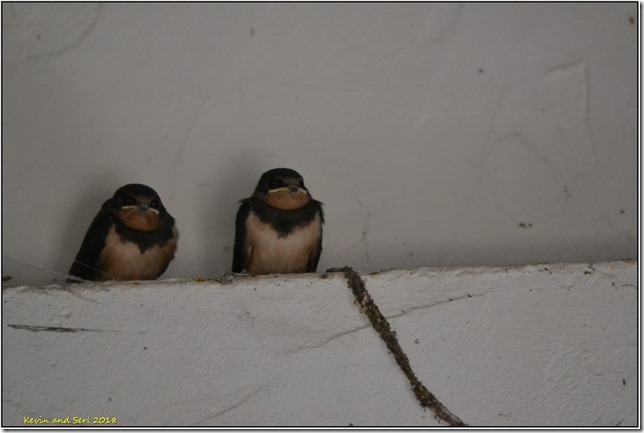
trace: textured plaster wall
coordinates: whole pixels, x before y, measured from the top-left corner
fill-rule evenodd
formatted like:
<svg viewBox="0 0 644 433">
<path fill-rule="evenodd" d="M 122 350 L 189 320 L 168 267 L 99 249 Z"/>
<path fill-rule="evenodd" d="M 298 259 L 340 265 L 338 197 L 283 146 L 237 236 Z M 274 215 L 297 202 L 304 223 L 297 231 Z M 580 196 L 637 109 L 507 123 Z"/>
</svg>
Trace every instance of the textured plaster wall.
<svg viewBox="0 0 644 433">
<path fill-rule="evenodd" d="M 3 425 L 24 426 L 35 420 L 65 419 L 102 417 L 115 418 L 118 426 L 240 426 L 275 425 L 329 426 L 438 426 L 431 411 L 423 411 L 394 359 L 356 304 L 342 274 L 329 274 L 327 278 L 310 275 L 240 278 L 228 284 L 174 280 L 144 284 L 110 284 L 11 288 L 3 290 Z M 568 265 L 554 264 L 513 268 L 481 268 L 400 270 L 365 276 L 367 290 L 388 320 L 418 379 L 455 415 L 472 426 L 636 426 L 638 422 L 638 318 L 637 263 L 619 262 Z"/>
<path fill-rule="evenodd" d="M 347 264 L 365 271 L 428 266 L 503 265 L 552 261 L 596 261 L 637 256 L 637 4 L 457 4 L 21 4 L 3 3 L 3 131 L 2 136 L 3 274 L 14 277 L 8 284 L 49 283 L 68 270 L 88 225 L 103 201 L 124 183 L 141 182 L 156 188 L 181 229 L 179 252 L 164 277 L 209 277 L 230 269 L 237 200 L 249 196 L 261 172 L 282 165 L 301 171 L 314 196 L 326 204 L 327 222 L 320 269 Z"/>
</svg>

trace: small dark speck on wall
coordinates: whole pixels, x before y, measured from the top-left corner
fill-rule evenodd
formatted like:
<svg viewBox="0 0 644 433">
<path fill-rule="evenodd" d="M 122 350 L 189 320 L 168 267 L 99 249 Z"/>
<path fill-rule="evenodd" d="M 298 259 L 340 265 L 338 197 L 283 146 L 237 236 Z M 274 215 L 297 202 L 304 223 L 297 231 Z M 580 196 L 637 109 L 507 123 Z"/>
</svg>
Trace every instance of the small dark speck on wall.
<svg viewBox="0 0 644 433">
<path fill-rule="evenodd" d="M 254 28 L 251 27 L 250 30 L 250 35 L 253 36 L 255 35 L 255 31 Z"/>
<path fill-rule="evenodd" d="M 532 223 L 526 223 L 520 222 L 519 225 L 520 227 L 525 229 L 530 228 L 532 227 Z"/>
<path fill-rule="evenodd" d="M 484 70 L 483 68 L 479 68 L 478 71 L 479 74 L 481 74 L 485 71 Z"/>
<path fill-rule="evenodd" d="M 621 209 L 620 212 L 620 214 L 624 214 L 625 213 L 624 209 Z"/>
<path fill-rule="evenodd" d="M 630 16 L 629 17 L 629 21 L 631 25 L 634 25 L 635 24 L 635 20 L 634 17 Z"/>
</svg>

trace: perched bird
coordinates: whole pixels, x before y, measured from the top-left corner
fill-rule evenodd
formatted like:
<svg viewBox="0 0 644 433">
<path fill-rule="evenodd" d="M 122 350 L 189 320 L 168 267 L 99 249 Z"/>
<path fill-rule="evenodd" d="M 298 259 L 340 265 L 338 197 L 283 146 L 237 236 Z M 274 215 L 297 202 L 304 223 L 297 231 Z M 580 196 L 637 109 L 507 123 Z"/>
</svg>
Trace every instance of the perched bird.
<svg viewBox="0 0 644 433">
<path fill-rule="evenodd" d="M 321 202 L 313 199 L 304 184 L 302 176 L 294 170 L 286 168 L 277 168 L 268 171 L 262 175 L 251 197 L 242 200 L 236 218 L 236 230 L 232 271 L 238 273 L 244 270 L 256 275 L 274 273 L 303 273 L 316 271 L 322 249 L 322 226 L 324 218 Z"/>
<path fill-rule="evenodd" d="M 158 195 L 152 188 L 141 184 L 128 184 L 118 189 L 110 200 L 105 201 L 89 228 L 69 273 L 84 280 L 100 281 L 111 280 L 149 280 L 158 278 L 167 268 L 177 249 L 178 232 L 173 217 L 167 212 Z M 69 283 L 79 280 L 70 279 Z"/>
</svg>

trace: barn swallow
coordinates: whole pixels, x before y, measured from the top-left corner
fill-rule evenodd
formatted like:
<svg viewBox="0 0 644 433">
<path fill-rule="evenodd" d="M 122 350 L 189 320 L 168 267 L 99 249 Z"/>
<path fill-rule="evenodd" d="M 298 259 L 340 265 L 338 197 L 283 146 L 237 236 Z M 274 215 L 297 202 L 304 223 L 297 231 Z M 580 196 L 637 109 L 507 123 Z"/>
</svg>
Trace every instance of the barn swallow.
<svg viewBox="0 0 644 433">
<path fill-rule="evenodd" d="M 303 273 L 316 271 L 322 249 L 322 226 L 324 218 L 321 202 L 314 200 L 305 185 L 302 176 L 294 170 L 285 168 L 277 168 L 268 171 L 262 175 L 251 197 L 242 200 L 236 216 L 236 229 L 232 272 L 240 273 L 244 270 L 256 275 L 275 273 Z"/>
<path fill-rule="evenodd" d="M 96 281 L 115 280 L 149 280 L 158 278 L 167 268 L 177 249 L 178 232 L 173 218 L 164 207 L 157 193 L 150 187 L 140 184 L 128 184 L 118 189 L 113 196 L 104 203 L 88 229 L 76 258 L 68 274 L 87 280 Z M 76 282 L 79 280 L 71 279 L 67 282 Z"/>
</svg>

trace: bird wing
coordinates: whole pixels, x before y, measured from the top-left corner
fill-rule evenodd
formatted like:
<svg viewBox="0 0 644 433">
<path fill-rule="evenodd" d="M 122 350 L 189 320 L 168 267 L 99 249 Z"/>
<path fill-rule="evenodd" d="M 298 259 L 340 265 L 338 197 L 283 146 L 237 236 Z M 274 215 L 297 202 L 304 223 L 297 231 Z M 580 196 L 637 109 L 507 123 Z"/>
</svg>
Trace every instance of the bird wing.
<svg viewBox="0 0 644 433">
<path fill-rule="evenodd" d="M 307 266 L 307 273 L 315 273 L 317 269 L 318 263 L 321 255 L 322 249 L 322 234 L 321 234 L 317 245 L 310 256 Z"/>
<path fill-rule="evenodd" d="M 248 260 L 249 252 L 246 245 L 246 236 L 247 232 L 246 227 L 246 221 L 251 212 L 251 205 L 246 200 L 242 200 L 236 216 L 235 233 L 235 242 L 234 247 L 232 272 L 239 273 L 244 270 Z"/>
<path fill-rule="evenodd" d="M 100 254 L 105 246 L 105 239 L 110 228 L 113 223 L 111 213 L 109 209 L 110 200 L 106 200 L 101 209 L 92 222 L 86 233 L 81 246 L 71 267 L 69 274 L 90 281 L 94 280 L 101 274 L 100 263 Z"/>
<path fill-rule="evenodd" d="M 324 223 L 324 213 L 322 207 L 322 203 L 315 200 L 312 200 L 315 204 L 318 210 L 318 214 L 320 219 L 320 234 L 318 242 L 309 259 L 307 267 L 307 272 L 311 273 L 315 273 L 318 265 L 322 250 L 322 243 L 323 231 L 322 226 Z"/>
</svg>

